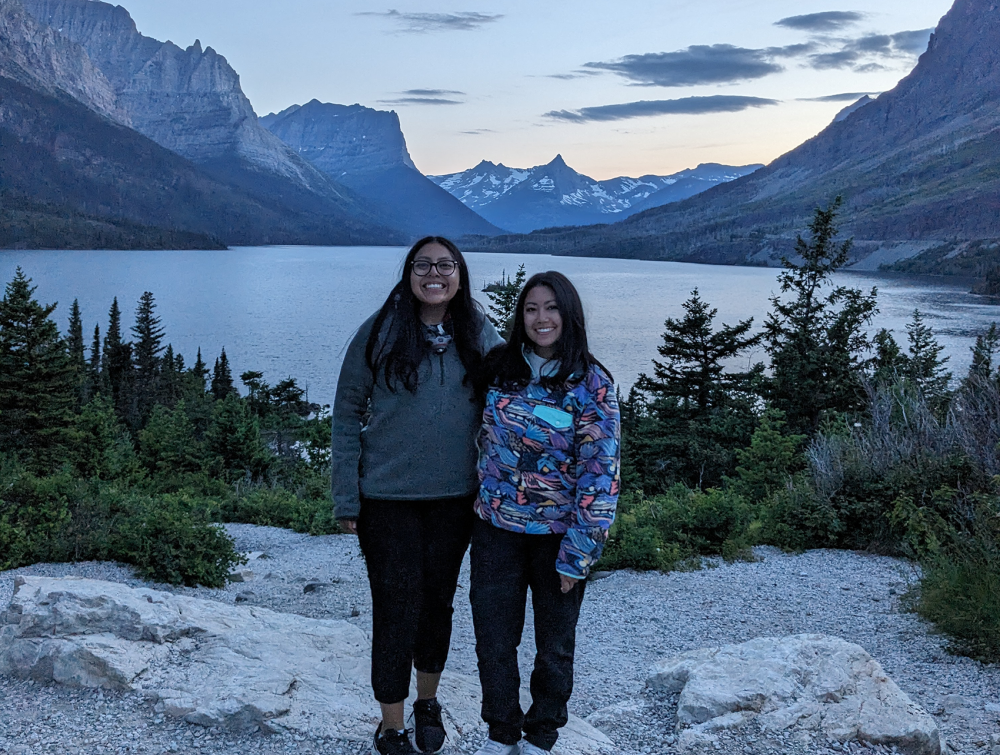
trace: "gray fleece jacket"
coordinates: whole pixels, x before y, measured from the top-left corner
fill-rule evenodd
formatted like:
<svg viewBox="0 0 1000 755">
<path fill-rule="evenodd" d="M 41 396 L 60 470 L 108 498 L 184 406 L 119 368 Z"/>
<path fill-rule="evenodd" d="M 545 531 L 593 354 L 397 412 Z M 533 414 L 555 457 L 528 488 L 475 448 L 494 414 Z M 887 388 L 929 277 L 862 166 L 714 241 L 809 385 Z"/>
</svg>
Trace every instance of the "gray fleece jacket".
<svg viewBox="0 0 1000 755">
<path fill-rule="evenodd" d="M 392 500 L 427 500 L 471 495 L 478 489 L 476 440 L 481 424 L 482 403 L 473 400 L 472 385 L 462 385 L 465 371 L 453 342 L 441 356 L 429 352 L 419 368 L 419 383 L 414 394 L 400 386 L 392 393 L 381 379 L 376 382 L 365 360 L 365 347 L 376 315 L 372 315 L 358 330 L 347 349 L 340 374 L 333 412 L 332 443 L 332 491 L 337 519 L 358 517 L 361 497 Z M 484 354 L 503 341 L 490 321 L 484 317 L 480 346 Z"/>
</svg>

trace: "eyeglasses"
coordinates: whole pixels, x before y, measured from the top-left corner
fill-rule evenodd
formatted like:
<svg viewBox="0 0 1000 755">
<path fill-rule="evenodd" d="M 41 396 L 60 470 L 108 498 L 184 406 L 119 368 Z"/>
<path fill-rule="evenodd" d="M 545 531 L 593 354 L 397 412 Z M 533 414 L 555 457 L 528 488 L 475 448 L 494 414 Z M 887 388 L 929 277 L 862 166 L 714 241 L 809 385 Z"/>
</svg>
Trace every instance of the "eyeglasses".
<svg viewBox="0 0 1000 755">
<path fill-rule="evenodd" d="M 454 260 L 444 259 L 433 263 L 422 259 L 416 261 L 411 264 L 412 270 L 417 276 L 422 277 L 428 275 L 432 267 L 442 276 L 449 276 L 453 274 L 457 268 L 457 264 Z"/>
</svg>

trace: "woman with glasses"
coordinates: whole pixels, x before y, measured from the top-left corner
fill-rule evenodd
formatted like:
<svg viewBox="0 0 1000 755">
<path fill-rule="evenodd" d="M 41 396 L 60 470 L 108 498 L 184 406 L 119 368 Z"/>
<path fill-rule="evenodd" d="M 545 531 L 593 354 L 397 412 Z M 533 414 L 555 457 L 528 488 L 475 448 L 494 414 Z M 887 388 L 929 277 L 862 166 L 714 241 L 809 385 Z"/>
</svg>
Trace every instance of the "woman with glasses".
<svg viewBox="0 0 1000 755">
<path fill-rule="evenodd" d="M 440 751 L 446 738 L 436 691 L 450 645 L 453 603 L 462 558 L 470 542 L 473 518 L 472 503 L 478 489 L 476 437 L 480 428 L 482 404 L 469 377 L 479 372 L 484 354 L 503 341 L 472 296 L 468 268 L 457 246 L 443 237 L 424 237 L 407 253 L 400 278 L 379 310 L 363 323 L 347 348 L 335 398 L 332 440 L 332 489 L 338 520 L 345 531 L 357 535 L 367 565 L 372 599 L 372 687 L 383 716 L 372 745 L 372 754 L 395 755 Z M 404 707 L 414 666 L 418 683 L 412 730 L 405 729 Z"/>
<path fill-rule="evenodd" d="M 510 342 L 489 356 L 485 374 L 489 380 L 480 439 L 480 484 L 472 540 L 470 592 L 483 697 L 482 715 L 489 728 L 489 739 L 476 755 L 544 755 L 555 745 L 559 729 L 567 723 L 567 704 L 572 691 L 576 628 L 588 572 L 601 553 L 615 514 L 619 488 L 619 413 L 612 376 L 589 351 L 582 304 L 575 288 L 564 275 L 551 270 L 528 278 L 517 302 Z M 530 685 L 532 703 L 526 715 L 520 706 L 518 656 L 529 588 L 534 619 L 536 655 Z"/>
</svg>

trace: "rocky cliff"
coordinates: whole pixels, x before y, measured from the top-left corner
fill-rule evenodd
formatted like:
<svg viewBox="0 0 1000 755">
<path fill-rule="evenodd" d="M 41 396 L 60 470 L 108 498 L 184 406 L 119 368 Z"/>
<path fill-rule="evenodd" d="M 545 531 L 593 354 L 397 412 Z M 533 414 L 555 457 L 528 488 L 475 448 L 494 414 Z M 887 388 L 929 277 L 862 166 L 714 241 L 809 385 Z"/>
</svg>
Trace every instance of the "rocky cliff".
<svg viewBox="0 0 1000 755">
<path fill-rule="evenodd" d="M 133 130 L 114 122 L 63 92 L 34 88 L 0 73 L 0 247 L 59 248 L 214 248 L 222 244 L 355 244 L 404 243 L 405 239 L 356 212 L 349 213 L 326 202 L 316 207 L 289 204 L 284 196 L 261 197 L 215 178 L 196 165 Z"/>
<path fill-rule="evenodd" d="M 117 103 L 117 97 L 112 85 L 79 45 L 63 37 L 52 29 L 38 22 L 26 11 L 18 0 L 0 0 L 0 75 L 49 93 L 65 92 L 94 110 L 127 125 L 131 122 L 128 115 Z"/>
<path fill-rule="evenodd" d="M 126 112 L 133 127 L 157 143 L 199 164 L 238 158 L 256 170 L 283 177 L 312 190 L 336 196 L 339 191 L 259 124 L 255 112 L 241 89 L 239 77 L 222 55 L 197 41 L 186 49 L 141 35 L 125 8 L 93 0 L 20 0 L 28 12 L 59 35 L 80 45 L 113 87 L 119 107 Z"/>
<path fill-rule="evenodd" d="M 294 105 L 276 114 L 270 114 L 261 118 L 260 123 L 317 168 L 333 177 L 400 167 L 416 168 L 408 152 L 398 116 L 395 112 L 374 110 L 357 104 L 349 106 L 320 102 L 315 99 L 303 105 Z"/>
<path fill-rule="evenodd" d="M 507 238 L 481 247 L 581 254 L 613 255 L 726 263 L 768 263 L 791 250 L 795 234 L 805 226 L 813 209 L 841 194 L 846 202 L 841 217 L 844 232 L 855 235 L 857 258 L 872 257 L 869 266 L 918 251 L 943 240 L 1000 238 L 1000 5 L 994 0 L 958 0 L 941 21 L 914 70 L 894 88 L 827 127 L 823 132 L 755 173 L 676 204 L 650 210 L 613 226 L 545 236 Z"/>
<path fill-rule="evenodd" d="M 428 235 L 497 234 L 499 230 L 419 172 L 409 155 L 397 113 L 389 111 L 380 111 L 358 105 L 345 106 L 312 100 L 304 105 L 295 105 L 277 114 L 271 114 L 260 119 L 261 124 L 317 169 L 371 202 L 383 216 L 392 218 L 393 224 L 414 237 Z"/>
</svg>

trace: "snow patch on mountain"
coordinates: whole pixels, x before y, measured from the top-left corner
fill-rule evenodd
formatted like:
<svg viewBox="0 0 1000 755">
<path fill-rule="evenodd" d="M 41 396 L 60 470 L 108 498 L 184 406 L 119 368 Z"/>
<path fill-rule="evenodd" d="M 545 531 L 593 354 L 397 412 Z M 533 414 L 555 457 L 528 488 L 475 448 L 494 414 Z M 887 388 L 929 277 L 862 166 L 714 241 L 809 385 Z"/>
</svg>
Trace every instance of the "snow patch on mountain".
<svg viewBox="0 0 1000 755">
<path fill-rule="evenodd" d="M 624 176 L 598 181 L 572 170 L 558 154 L 550 163 L 526 169 L 511 168 L 484 160 L 471 169 L 458 173 L 427 177 L 494 224 L 505 229 L 520 232 L 561 225 L 584 225 L 617 221 L 648 208 L 688 198 L 715 185 L 733 180 L 756 170 L 760 165 L 736 166 L 705 164 L 667 176 L 645 175 L 637 178 Z"/>
</svg>

